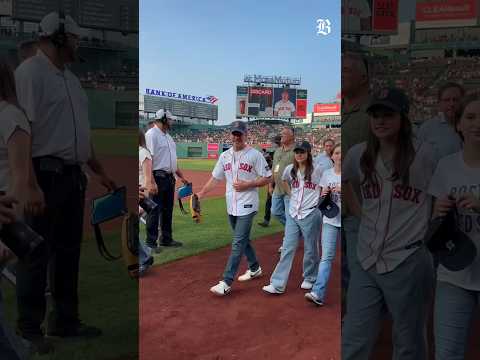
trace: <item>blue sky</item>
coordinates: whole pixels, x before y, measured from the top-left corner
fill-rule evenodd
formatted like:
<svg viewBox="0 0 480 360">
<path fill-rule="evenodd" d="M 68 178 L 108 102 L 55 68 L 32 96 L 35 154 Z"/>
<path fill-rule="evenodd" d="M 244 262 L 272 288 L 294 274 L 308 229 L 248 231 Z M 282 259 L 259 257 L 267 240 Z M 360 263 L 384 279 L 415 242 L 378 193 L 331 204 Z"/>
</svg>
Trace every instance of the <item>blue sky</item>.
<svg viewBox="0 0 480 360">
<path fill-rule="evenodd" d="M 314 103 L 331 101 L 340 90 L 340 0 L 283 0 L 279 1 L 263 0 L 245 0 L 239 1 L 217 0 L 191 1 L 181 0 L 141 0 L 140 5 L 140 90 L 143 94 L 146 87 L 200 96 L 213 95 L 219 98 L 219 124 L 228 124 L 235 119 L 235 107 L 236 85 L 242 85 L 244 74 L 302 76 L 302 88 L 308 89 L 308 112 L 312 111 Z M 316 35 L 316 21 L 319 17 L 332 21 L 332 32 L 327 36 Z"/>
</svg>

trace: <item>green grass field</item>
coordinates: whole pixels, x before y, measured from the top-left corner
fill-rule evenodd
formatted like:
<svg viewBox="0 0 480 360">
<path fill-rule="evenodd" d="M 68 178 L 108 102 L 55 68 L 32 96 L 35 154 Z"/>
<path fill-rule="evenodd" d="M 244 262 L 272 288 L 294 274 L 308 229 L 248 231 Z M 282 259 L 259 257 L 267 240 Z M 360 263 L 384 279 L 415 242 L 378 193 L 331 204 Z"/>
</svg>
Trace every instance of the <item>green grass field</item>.
<svg viewBox="0 0 480 360">
<path fill-rule="evenodd" d="M 178 159 L 178 167 L 183 170 L 206 171 L 212 171 L 215 165 L 217 160 L 215 159 Z"/>
<path fill-rule="evenodd" d="M 101 156 L 130 156 L 134 157 L 138 156 L 138 129 L 94 129 L 91 134 L 93 145 L 97 154 Z"/>
</svg>

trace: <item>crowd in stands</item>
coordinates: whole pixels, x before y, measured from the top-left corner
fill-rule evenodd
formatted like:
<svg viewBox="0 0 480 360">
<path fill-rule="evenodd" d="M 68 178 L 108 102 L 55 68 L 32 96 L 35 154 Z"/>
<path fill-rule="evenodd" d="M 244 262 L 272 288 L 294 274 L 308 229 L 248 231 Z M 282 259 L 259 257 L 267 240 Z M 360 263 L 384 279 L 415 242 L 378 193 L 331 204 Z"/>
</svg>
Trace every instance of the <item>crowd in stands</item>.
<svg viewBox="0 0 480 360">
<path fill-rule="evenodd" d="M 480 62 L 478 58 L 470 57 L 440 58 L 414 60 L 407 62 L 393 61 L 387 60 L 383 62 L 375 60 L 370 63 L 371 83 L 372 90 L 390 86 L 395 86 L 404 89 L 411 99 L 411 108 L 410 119 L 415 122 L 420 123 L 436 115 L 437 95 L 438 88 L 444 83 L 450 81 L 459 83 L 463 85 L 469 93 L 479 88 L 480 80 Z"/>
<path fill-rule="evenodd" d="M 220 143 L 227 144 L 231 143 L 230 136 L 230 129 L 227 127 L 212 127 L 200 130 L 196 130 L 189 128 L 173 126 L 171 134 L 175 142 L 183 142 L 192 143 L 196 142 L 207 143 Z M 323 141 L 328 138 L 332 139 L 336 142 L 340 142 L 340 129 L 300 128 L 295 128 L 296 136 L 297 141 L 307 140 L 311 143 L 315 153 L 320 152 L 323 146 Z M 275 136 L 280 135 L 281 128 L 285 125 L 277 124 L 262 123 L 248 126 L 248 143 L 253 145 L 272 144 Z"/>
<path fill-rule="evenodd" d="M 133 90 L 138 89 L 138 69 L 123 69 L 121 70 L 108 72 L 102 71 L 92 72 L 92 70 L 78 76 L 84 88 L 99 89 L 117 91 Z"/>
</svg>

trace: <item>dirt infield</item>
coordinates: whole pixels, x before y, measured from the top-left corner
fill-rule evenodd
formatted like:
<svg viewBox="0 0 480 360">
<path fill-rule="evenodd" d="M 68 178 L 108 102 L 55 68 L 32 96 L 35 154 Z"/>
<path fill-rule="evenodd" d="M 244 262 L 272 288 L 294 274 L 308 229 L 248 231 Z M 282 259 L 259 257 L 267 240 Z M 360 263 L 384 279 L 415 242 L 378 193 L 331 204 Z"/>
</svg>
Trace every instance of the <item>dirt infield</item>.
<svg viewBox="0 0 480 360">
<path fill-rule="evenodd" d="M 297 252 L 286 294 L 279 296 L 266 295 L 260 288 L 268 282 L 278 258 L 277 250 L 281 234 L 256 240 L 254 244 L 264 273 L 263 277 L 247 283 L 234 282 L 231 295 L 220 299 L 209 292 L 209 288 L 220 280 L 231 247 L 228 247 L 154 268 L 140 283 L 140 360 L 227 359 L 257 359 L 340 360 L 340 270 L 338 253 L 333 269 L 325 306 L 319 309 L 304 299 L 304 291 L 299 288 L 302 278 L 302 248 Z M 239 268 L 241 273 L 247 268 L 244 260 Z"/>
</svg>

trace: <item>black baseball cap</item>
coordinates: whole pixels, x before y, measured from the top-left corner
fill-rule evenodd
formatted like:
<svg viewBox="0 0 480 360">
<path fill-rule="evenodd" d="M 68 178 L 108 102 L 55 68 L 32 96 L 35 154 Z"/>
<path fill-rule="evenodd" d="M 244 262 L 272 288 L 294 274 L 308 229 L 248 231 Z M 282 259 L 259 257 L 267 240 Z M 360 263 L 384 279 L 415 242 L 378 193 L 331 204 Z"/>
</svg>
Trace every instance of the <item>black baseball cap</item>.
<svg viewBox="0 0 480 360">
<path fill-rule="evenodd" d="M 311 146 L 309 142 L 307 141 L 304 141 L 296 143 L 295 147 L 294 147 L 293 151 L 299 150 L 303 150 L 307 152 L 311 152 Z"/>
<path fill-rule="evenodd" d="M 328 193 L 323 199 L 318 206 L 322 214 L 323 215 L 328 218 L 335 218 L 338 214 L 340 210 L 336 203 L 331 199 L 330 193 Z"/>
<path fill-rule="evenodd" d="M 247 126 L 245 122 L 240 121 L 236 121 L 231 124 L 231 133 L 238 132 L 242 133 L 240 134 L 245 134 L 247 131 Z"/>
<path fill-rule="evenodd" d="M 372 112 L 376 108 L 381 107 L 385 107 L 394 111 L 398 113 L 408 114 L 410 106 L 409 98 L 408 97 L 403 90 L 396 88 L 387 88 L 383 89 L 373 97 L 367 108 L 368 113 Z"/>
<path fill-rule="evenodd" d="M 475 244 L 468 236 L 458 229 L 455 219 L 454 213 L 451 212 L 444 217 L 439 217 L 431 221 L 425 239 L 425 243 L 430 251 L 438 256 L 438 262 L 450 271 L 460 271 L 471 265 L 477 255 L 477 250 Z"/>
</svg>

